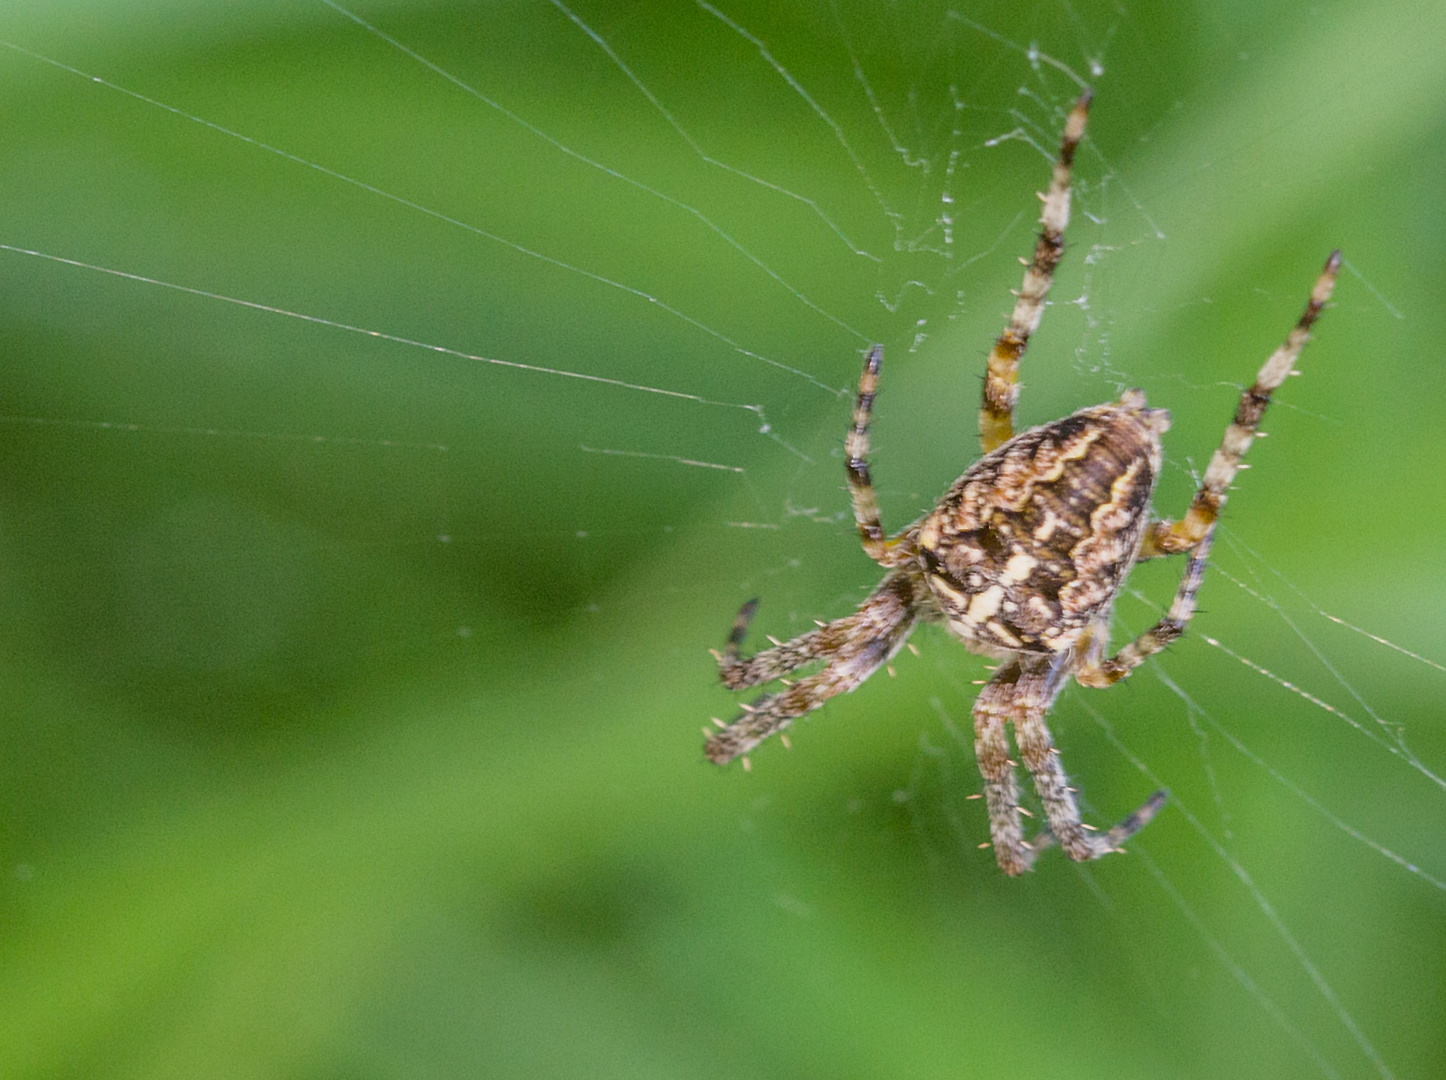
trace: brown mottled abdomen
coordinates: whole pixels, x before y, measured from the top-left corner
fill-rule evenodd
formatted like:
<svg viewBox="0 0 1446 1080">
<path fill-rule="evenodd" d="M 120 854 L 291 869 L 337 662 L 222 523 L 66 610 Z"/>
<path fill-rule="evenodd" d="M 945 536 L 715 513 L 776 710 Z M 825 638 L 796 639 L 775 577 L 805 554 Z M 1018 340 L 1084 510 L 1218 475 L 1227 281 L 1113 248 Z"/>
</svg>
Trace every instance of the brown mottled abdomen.
<svg viewBox="0 0 1446 1080">
<path fill-rule="evenodd" d="M 1160 435 L 1170 425 L 1167 412 L 1146 408 L 1142 392 L 1128 391 L 1119 402 L 1083 410 L 1061 420 L 1022 433 L 978 461 L 960 477 L 918 527 L 917 543 L 921 568 L 951 630 L 972 647 L 987 653 L 1054 652 L 1069 648 L 1090 623 L 1106 616 L 1137 552 L 1161 461 Z"/>
</svg>

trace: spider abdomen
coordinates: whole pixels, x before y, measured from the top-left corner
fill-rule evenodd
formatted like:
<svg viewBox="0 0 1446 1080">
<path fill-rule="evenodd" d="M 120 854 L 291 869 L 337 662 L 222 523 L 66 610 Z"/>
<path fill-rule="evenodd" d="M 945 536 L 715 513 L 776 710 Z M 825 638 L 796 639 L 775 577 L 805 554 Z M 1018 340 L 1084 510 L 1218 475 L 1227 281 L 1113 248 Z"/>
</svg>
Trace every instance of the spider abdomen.
<svg viewBox="0 0 1446 1080">
<path fill-rule="evenodd" d="M 970 466 L 919 525 L 915 540 L 920 568 L 949 628 L 969 646 L 985 653 L 1056 652 L 1069 648 L 1091 623 L 1105 616 L 1138 551 L 1160 465 L 1160 435 L 1170 424 L 1167 412 L 1146 408 L 1142 392 L 1129 391 L 1118 402 L 1094 407 L 1017 435 Z"/>
</svg>

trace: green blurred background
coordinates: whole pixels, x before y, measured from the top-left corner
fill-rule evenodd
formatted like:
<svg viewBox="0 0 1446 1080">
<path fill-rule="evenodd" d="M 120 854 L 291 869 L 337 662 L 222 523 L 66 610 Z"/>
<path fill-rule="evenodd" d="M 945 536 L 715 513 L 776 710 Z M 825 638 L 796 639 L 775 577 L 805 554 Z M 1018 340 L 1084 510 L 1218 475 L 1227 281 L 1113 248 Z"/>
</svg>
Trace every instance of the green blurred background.
<svg viewBox="0 0 1446 1080">
<path fill-rule="evenodd" d="M 1443 724 L 1446 341 L 1446 10 L 1436 3 L 730 5 L 726 10 L 808 94 L 805 100 L 738 31 L 691 3 L 577 5 L 615 58 L 549 3 L 368 3 L 353 10 L 452 80 L 321 2 L 8 2 L 0 16 L 0 243 L 88 265 L 0 250 L 0 1074 L 12 1077 L 1430 1077 L 1446 1072 L 1446 728 Z M 1067 691 L 1052 724 L 1095 821 L 1116 820 L 1162 783 L 1176 799 L 1124 856 L 1081 868 L 1055 856 L 1022 881 L 994 870 L 967 731 L 981 661 L 931 630 L 882 677 L 754 755 L 752 773 L 704 766 L 699 725 L 735 710 L 709 659 L 742 600 L 763 597 L 757 632 L 784 636 L 847 611 L 877 577 L 853 539 L 839 455 L 861 348 L 887 344 L 874 462 L 886 523 L 905 524 L 969 462 L 981 360 L 1008 307 L 1071 82 L 1056 58 L 1098 86 L 1067 263 L 1026 371 L 1022 421 L 1043 422 L 1137 384 L 1175 416 L 1161 507 L 1182 507 L 1245 382 L 1295 318 L 1328 250 L 1343 247 L 1350 266 L 1231 503 L 1200 616 L 1188 640 L 1111 692 Z M 1119 638 L 1150 625 L 1179 566 L 1148 566 L 1118 610 Z M 1327 612 L 1426 658 L 1414 658 L 1324 617 Z"/>
</svg>

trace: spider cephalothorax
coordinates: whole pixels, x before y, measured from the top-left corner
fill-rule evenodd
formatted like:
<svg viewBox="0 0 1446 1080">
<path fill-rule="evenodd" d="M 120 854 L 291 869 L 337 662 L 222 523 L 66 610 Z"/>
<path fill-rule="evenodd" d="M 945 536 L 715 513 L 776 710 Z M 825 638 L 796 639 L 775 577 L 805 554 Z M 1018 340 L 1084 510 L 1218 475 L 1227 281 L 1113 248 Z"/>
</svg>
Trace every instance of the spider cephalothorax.
<svg viewBox="0 0 1446 1080">
<path fill-rule="evenodd" d="M 1168 412 L 1148 408 L 1140 390 L 1015 436 L 1013 428 L 1018 362 L 1039 323 L 1068 222 L 1071 162 L 1085 125 L 1091 95 L 1086 90 L 1068 116 L 1041 220 L 1040 234 L 1009 324 L 989 354 L 980 413 L 982 456 L 955 482 L 929 513 L 892 538 L 883 532 L 867 466 L 868 428 L 882 360 L 881 346 L 868 350 L 846 446 L 847 474 L 864 551 L 890 571 L 855 613 L 745 659 L 739 647 L 758 602 L 744 604 L 719 660 L 724 685 L 735 690 L 775 681 L 814 660 L 822 669 L 750 704 L 735 721 L 710 734 L 705 751 L 712 761 L 726 764 L 837 694 L 853 689 L 897 653 L 918 621 L 940 622 L 970 649 L 1002 661 L 973 706 L 976 752 L 984 783 L 996 860 L 1007 874 L 1029 870 L 1039 852 L 1056 841 L 1073 860 L 1093 859 L 1113 851 L 1154 816 L 1166 798 L 1158 791 L 1121 823 L 1103 834 L 1083 823 L 1044 718 L 1069 676 L 1088 688 L 1110 686 L 1178 638 L 1193 615 L 1219 512 L 1272 394 L 1288 376 L 1335 283 L 1341 255 L 1331 254 L 1300 320 L 1245 392 L 1184 518 L 1152 521 L 1150 504 L 1161 463 L 1161 436 L 1169 426 Z M 1184 576 L 1166 616 L 1113 657 L 1106 658 L 1109 621 L 1117 594 L 1135 560 L 1188 552 Z M 1008 725 L 1048 818 L 1048 827 L 1025 841 Z"/>
</svg>

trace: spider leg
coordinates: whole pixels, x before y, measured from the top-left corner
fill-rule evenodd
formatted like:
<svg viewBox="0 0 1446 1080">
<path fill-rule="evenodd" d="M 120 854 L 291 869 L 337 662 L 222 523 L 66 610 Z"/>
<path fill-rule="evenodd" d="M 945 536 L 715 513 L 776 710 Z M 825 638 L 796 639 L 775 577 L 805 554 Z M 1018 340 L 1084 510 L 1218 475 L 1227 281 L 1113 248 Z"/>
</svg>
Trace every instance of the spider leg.
<svg viewBox="0 0 1446 1080">
<path fill-rule="evenodd" d="M 1003 872 L 1014 877 L 1031 869 L 1038 852 L 1024 837 L 1020 814 L 1015 763 L 1011 759 L 1006 725 L 1016 717 L 1019 694 L 1018 681 L 1023 674 L 1018 661 L 1003 666 L 977 696 L 973 708 L 976 759 L 983 778 L 991 840 L 997 862 Z"/>
<path fill-rule="evenodd" d="M 855 613 L 741 663 L 748 666 L 774 654 L 764 665 L 749 671 L 747 678 L 759 673 L 758 683 L 778 676 L 763 673 L 789 670 L 813 659 L 825 659 L 824 669 L 776 693 L 758 698 L 736 719 L 712 735 L 704 746 L 707 758 L 722 765 L 747 752 L 768 737 L 790 726 L 796 718 L 820 707 L 833 696 L 853 690 L 900 650 L 921 614 L 918 588 L 926 589 L 907 571 L 890 572 Z M 720 659 L 728 682 L 727 653 Z M 743 636 L 738 624 L 730 638 Z M 745 626 L 748 605 L 738 621 Z M 742 680 L 740 686 L 753 684 Z"/>
<path fill-rule="evenodd" d="M 1018 363 L 1040 322 L 1053 275 L 1063 253 L 1063 235 L 1070 217 L 1071 168 L 1075 151 L 1084 131 L 1093 91 L 1086 89 L 1075 103 L 1067 119 L 1048 191 L 1042 195 L 1043 205 L 1039 233 L 1032 260 L 1028 264 L 1009 323 L 995 343 L 988 358 L 979 419 L 982 451 L 990 452 L 1014 436 L 1013 413 L 1018 396 Z"/>
<path fill-rule="evenodd" d="M 1105 834 L 1084 825 L 1044 717 L 1058 694 L 1067 673 L 1067 653 L 1052 657 L 1024 655 L 1002 667 L 977 698 L 975 706 L 976 753 L 985 782 L 992 841 L 998 863 L 1005 874 L 1016 875 L 1029 870 L 1040 853 L 1057 842 L 1076 861 L 1091 860 L 1119 850 L 1124 842 L 1151 821 L 1165 801 L 1165 792 L 1157 792 L 1137 810 Z M 1012 722 L 1020 755 L 1029 771 L 1049 824 L 1028 843 L 1023 839 L 1014 764 L 1010 759 L 1005 724 Z"/>
<path fill-rule="evenodd" d="M 1161 790 L 1151 795 L 1139 808 L 1105 833 L 1091 832 L 1084 833 L 1089 845 L 1081 855 L 1065 850 L 1074 861 L 1089 861 L 1107 854 L 1122 852 L 1124 843 L 1151 822 L 1168 799 L 1168 792 Z M 1036 856 L 1056 843 L 1053 831 L 1056 826 L 1051 824 L 1050 828 L 1042 831 L 1030 842 Z"/>
<path fill-rule="evenodd" d="M 1143 538 L 1138 558 L 1144 559 L 1186 551 L 1200 543 L 1213 527 L 1228 496 L 1228 490 L 1241 466 L 1241 459 L 1250 446 L 1273 393 L 1291 373 L 1314 324 L 1331 295 L 1341 263 L 1341 253 L 1336 251 L 1331 254 L 1314 286 L 1307 306 L 1293 329 L 1260 370 L 1253 385 L 1242 393 L 1235 415 L 1207 468 L 1202 482 L 1184 518 L 1178 521 L 1163 520 L 1153 523 Z"/>
<path fill-rule="evenodd" d="M 727 688 L 735 690 L 756 686 L 782 677 L 813 660 L 823 658 L 831 651 L 822 629 L 810 632 L 747 657 L 740 655 L 741 645 L 747 629 L 758 608 L 759 600 L 755 598 L 745 603 L 738 613 L 723 650 L 714 654 L 719 664 L 721 678 Z"/>
<path fill-rule="evenodd" d="M 913 554 L 911 546 L 904 542 L 908 535 L 907 531 L 892 539 L 886 538 L 880 520 L 879 511 L 866 459 L 869 451 L 868 428 L 877 387 L 883 351 L 881 345 L 875 345 L 868 351 L 860 379 L 852 423 L 845 442 L 847 476 L 858 530 L 864 550 L 868 556 L 886 567 L 899 566 Z"/>
<path fill-rule="evenodd" d="M 1083 824 L 1074 792 L 1068 783 L 1046 722 L 1046 708 L 1032 707 L 1023 710 L 1015 720 L 1015 736 L 1021 757 L 1030 773 L 1048 820 L 1049 828 L 1036 837 L 1032 846 L 1037 853 L 1056 841 L 1071 859 L 1078 861 L 1092 860 L 1120 850 L 1124 842 L 1150 822 L 1167 799 L 1165 791 L 1157 791 L 1139 808 L 1110 830 L 1100 833 Z"/>
<path fill-rule="evenodd" d="M 1075 678 L 1080 685 L 1093 688 L 1107 687 L 1127 677 L 1149 657 L 1165 649 L 1181 636 L 1195 612 L 1197 595 L 1203 582 L 1208 556 L 1213 543 L 1214 529 L 1212 525 L 1190 551 L 1184 575 L 1166 615 L 1157 623 L 1123 648 L 1115 657 L 1100 661 L 1085 656 L 1075 671 Z"/>
</svg>

